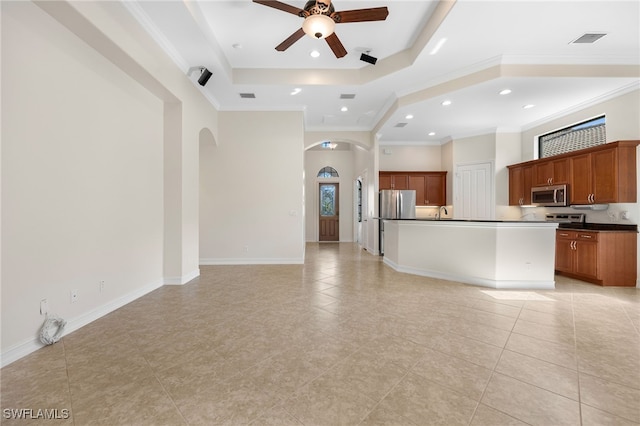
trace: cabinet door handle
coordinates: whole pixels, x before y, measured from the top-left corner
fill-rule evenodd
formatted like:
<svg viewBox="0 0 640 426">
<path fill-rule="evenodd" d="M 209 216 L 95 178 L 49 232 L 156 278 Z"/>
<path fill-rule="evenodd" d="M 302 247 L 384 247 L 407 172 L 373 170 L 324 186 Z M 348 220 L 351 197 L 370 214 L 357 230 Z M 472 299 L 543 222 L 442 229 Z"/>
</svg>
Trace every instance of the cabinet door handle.
<svg viewBox="0 0 640 426">
<path fill-rule="evenodd" d="M 580 238 L 590 239 L 593 237 L 590 235 L 580 235 Z"/>
<path fill-rule="evenodd" d="M 566 237 L 570 234 L 564 233 L 560 233 L 559 235 L 563 237 Z"/>
</svg>

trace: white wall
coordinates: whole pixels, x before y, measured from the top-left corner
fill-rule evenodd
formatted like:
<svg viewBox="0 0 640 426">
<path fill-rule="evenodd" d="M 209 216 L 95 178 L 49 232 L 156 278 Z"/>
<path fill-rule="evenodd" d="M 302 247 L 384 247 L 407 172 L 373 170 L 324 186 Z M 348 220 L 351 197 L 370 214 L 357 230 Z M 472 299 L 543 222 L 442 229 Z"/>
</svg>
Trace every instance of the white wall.
<svg viewBox="0 0 640 426">
<path fill-rule="evenodd" d="M 2 350 L 4 356 L 24 344 L 33 342 L 44 317 L 39 314 L 40 299 L 47 299 L 50 310 L 68 320 L 70 329 L 96 315 L 120 299 L 133 298 L 163 284 L 163 183 L 162 102 L 32 3 L 3 3 L 2 8 L 2 229 Z M 70 304 L 70 290 L 78 290 L 79 301 Z M 99 281 L 105 281 L 103 292 L 99 288 Z"/>
<path fill-rule="evenodd" d="M 622 140 L 635 140 L 640 139 L 640 89 L 630 92 L 584 108 L 557 118 L 551 119 L 522 132 L 522 161 L 535 160 L 534 149 L 537 142 L 536 137 L 549 132 L 602 115 L 606 115 L 606 132 L 607 142 Z"/>
<path fill-rule="evenodd" d="M 339 183 L 339 241 L 344 242 L 354 241 L 354 185 L 356 180 L 354 150 L 331 151 L 306 150 L 305 155 L 305 209 L 306 213 L 305 226 L 306 241 L 318 241 L 319 201 L 319 182 L 326 182 Z M 317 178 L 318 171 L 327 166 L 333 167 L 339 173 L 339 178 L 323 179 Z"/>
<path fill-rule="evenodd" d="M 381 171 L 442 171 L 441 152 L 441 145 L 383 145 L 379 147 L 379 162 Z"/>
<path fill-rule="evenodd" d="M 201 153 L 200 264 L 283 263 L 302 263 L 304 258 L 303 170 L 303 148 L 304 140 L 302 112 L 220 112 L 218 145 L 205 147 Z"/>
<path fill-rule="evenodd" d="M 198 133 L 206 127 L 217 133 L 217 112 L 195 86 L 142 30 L 120 2 L 2 2 L 2 232 L 2 362 L 3 366 L 40 347 L 36 334 L 45 317 L 39 314 L 40 299 L 47 298 L 50 310 L 66 319 L 69 333 L 165 283 L 181 284 L 198 275 Z M 78 290 L 79 300 L 71 304 L 69 290 Z M 105 283 L 102 293 L 98 283 Z"/>
<path fill-rule="evenodd" d="M 521 133 L 496 133 L 495 138 L 495 183 L 496 193 L 495 198 L 496 208 L 495 219 L 517 220 L 521 219 L 522 213 L 520 207 L 509 206 L 509 175 L 507 166 L 518 162 L 521 157 Z"/>
</svg>

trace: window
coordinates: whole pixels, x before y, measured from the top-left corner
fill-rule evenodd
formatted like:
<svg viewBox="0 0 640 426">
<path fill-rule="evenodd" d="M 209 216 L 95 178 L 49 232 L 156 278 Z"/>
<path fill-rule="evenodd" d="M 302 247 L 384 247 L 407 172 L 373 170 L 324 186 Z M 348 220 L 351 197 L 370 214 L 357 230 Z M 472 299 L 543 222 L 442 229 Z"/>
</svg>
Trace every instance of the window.
<svg viewBox="0 0 640 426">
<path fill-rule="evenodd" d="M 539 158 L 545 158 L 606 143 L 605 115 L 595 118 L 543 135 L 539 137 Z"/>
<path fill-rule="evenodd" d="M 339 177 L 338 173 L 334 168 L 327 166 L 326 166 L 319 171 L 317 175 L 318 178 L 324 178 Z"/>
</svg>

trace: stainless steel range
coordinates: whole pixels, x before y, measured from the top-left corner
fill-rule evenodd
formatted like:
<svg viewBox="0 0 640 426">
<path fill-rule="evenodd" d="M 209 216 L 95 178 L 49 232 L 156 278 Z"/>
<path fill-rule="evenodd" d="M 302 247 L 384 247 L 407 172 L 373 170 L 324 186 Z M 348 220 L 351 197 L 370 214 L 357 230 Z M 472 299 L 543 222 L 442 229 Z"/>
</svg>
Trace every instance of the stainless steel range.
<svg viewBox="0 0 640 426">
<path fill-rule="evenodd" d="M 575 228 L 579 229 L 585 227 L 585 214 L 579 213 L 551 213 L 545 215 L 545 220 L 551 222 L 556 222 L 560 224 L 559 227 L 566 228 Z"/>
</svg>

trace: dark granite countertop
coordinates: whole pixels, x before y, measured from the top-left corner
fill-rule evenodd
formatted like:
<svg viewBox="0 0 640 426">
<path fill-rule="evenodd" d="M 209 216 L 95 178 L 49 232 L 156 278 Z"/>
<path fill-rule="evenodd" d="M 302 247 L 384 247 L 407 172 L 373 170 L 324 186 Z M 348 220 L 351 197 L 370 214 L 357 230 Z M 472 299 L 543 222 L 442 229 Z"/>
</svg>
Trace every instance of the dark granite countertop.
<svg viewBox="0 0 640 426">
<path fill-rule="evenodd" d="M 638 225 L 627 224 L 605 223 L 591 223 L 588 222 L 584 223 L 559 223 L 559 229 L 568 229 L 590 231 L 617 231 L 638 232 Z"/>
</svg>

